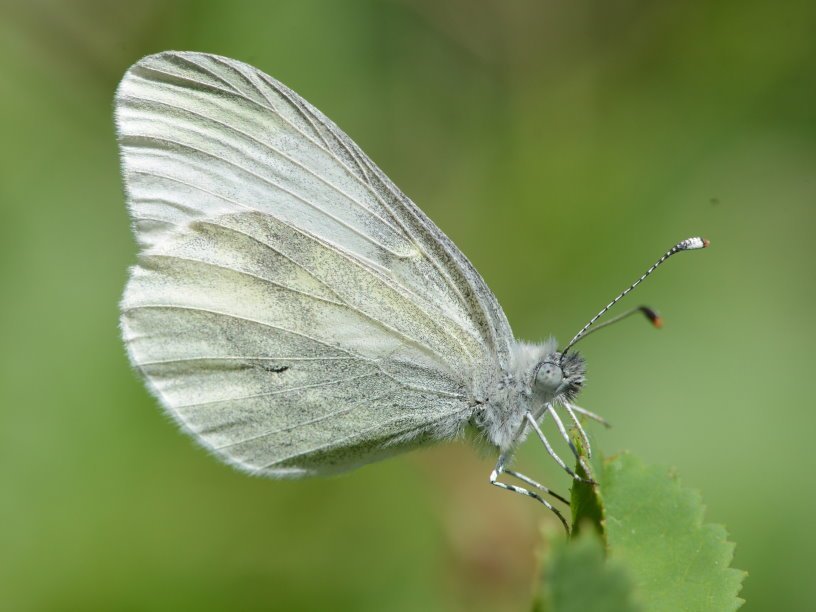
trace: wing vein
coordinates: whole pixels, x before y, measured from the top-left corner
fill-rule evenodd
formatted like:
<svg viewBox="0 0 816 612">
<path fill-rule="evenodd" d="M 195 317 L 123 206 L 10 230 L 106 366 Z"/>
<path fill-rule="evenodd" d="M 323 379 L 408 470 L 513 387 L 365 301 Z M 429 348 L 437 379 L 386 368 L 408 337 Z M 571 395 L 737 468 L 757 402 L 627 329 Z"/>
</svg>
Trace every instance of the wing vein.
<svg viewBox="0 0 816 612">
<path fill-rule="evenodd" d="M 199 259 L 164 253 L 152 253 L 144 257 L 170 259 L 200 264 L 250 277 L 272 286 L 287 290 L 300 295 L 319 301 L 341 307 L 347 307 L 356 310 L 345 302 L 340 302 L 333 300 L 277 282 L 250 272 L 225 265 Z M 360 310 L 359 313 L 365 315 Z"/>
<path fill-rule="evenodd" d="M 271 391 L 243 396 L 229 397 L 188 404 L 183 404 L 174 406 L 175 409 L 199 408 L 199 407 L 229 402 L 246 400 L 279 395 L 283 395 L 291 392 L 343 383 L 379 375 L 378 371 L 346 378 L 292 387 L 288 387 Z"/>
<path fill-rule="evenodd" d="M 218 451 L 237 446 L 277 434 L 289 431 L 293 431 L 305 426 L 310 425 L 335 417 L 347 414 L 361 407 L 361 404 L 357 404 L 341 409 L 334 412 L 316 417 L 307 421 L 303 421 L 289 426 L 273 430 L 266 431 L 256 435 L 229 443 L 214 447 L 213 450 Z M 372 403 L 386 396 L 391 391 L 387 391 L 372 398 L 366 398 L 366 402 Z"/>
<path fill-rule="evenodd" d="M 331 189 L 341 195 L 392 230 L 396 234 L 405 236 L 403 231 L 353 196 L 331 181 L 327 180 L 312 168 L 296 160 L 268 142 L 255 137 L 248 133 L 230 124 L 218 120 L 205 114 L 196 112 L 189 108 L 140 95 L 138 98 L 132 98 L 181 111 L 225 128 L 250 140 L 264 147 L 300 168 Z M 130 96 L 123 96 L 123 99 L 130 99 Z"/>
<path fill-rule="evenodd" d="M 377 368 L 381 374 L 404 387 L 445 397 L 464 398 L 462 394 L 454 394 L 440 390 L 435 390 L 413 385 L 396 377 L 385 370 L 380 363 L 381 359 L 372 359 L 337 345 L 333 345 L 310 335 L 266 322 L 231 313 L 200 307 L 172 304 L 142 304 L 135 306 L 123 307 L 123 312 L 134 311 L 141 309 L 155 309 L 182 310 L 198 312 L 204 312 L 218 316 L 222 316 L 238 320 L 242 320 L 301 337 L 332 349 L 347 354 L 350 358 L 364 362 Z M 452 375 L 446 362 L 442 361 L 441 365 L 448 369 Z"/>
<path fill-rule="evenodd" d="M 376 425 L 340 438 L 275 460 L 267 464 L 255 467 L 252 473 L 258 473 L 275 465 L 278 465 L 287 461 L 308 455 L 333 446 L 341 446 L 343 442 L 357 437 L 361 437 L 365 434 L 375 430 L 382 429 L 393 423 L 405 418 L 402 414 L 384 422 Z M 445 414 L 425 422 L 424 427 L 444 419 L 449 419 L 456 415 L 468 411 L 468 406 L 456 412 Z"/>
<path fill-rule="evenodd" d="M 204 356 L 176 358 L 139 362 L 140 367 L 202 361 L 268 361 L 272 362 L 281 361 L 299 362 L 316 361 L 353 361 L 357 359 L 353 357 L 313 357 L 291 356 L 262 356 L 240 355 L 202 355 Z"/>
<path fill-rule="evenodd" d="M 263 182 L 276 189 L 291 196 L 348 229 L 363 239 L 367 241 L 398 259 L 407 259 L 411 255 L 404 255 L 396 252 L 339 217 L 330 213 L 324 208 L 306 197 L 231 160 L 206 150 L 169 138 L 154 136 L 142 136 L 148 140 L 157 143 L 163 143 L 196 152 L 220 161 Z M 158 151 L 164 152 L 167 150 L 159 146 Z M 260 208 L 251 207 L 259 212 L 263 212 Z"/>
<path fill-rule="evenodd" d="M 436 327 L 440 327 L 439 321 L 427 314 L 427 305 L 420 302 L 422 298 L 387 274 L 379 272 L 377 264 L 372 263 L 373 269 L 363 264 L 365 260 L 359 259 L 350 255 L 346 251 L 292 225 L 280 219 L 278 221 L 305 237 L 316 242 L 326 248 L 331 250 L 376 279 L 411 302 L 419 311 L 425 314 L 430 324 Z M 361 311 L 352 306 L 343 298 L 325 281 L 321 279 L 305 266 L 290 257 L 274 246 L 238 229 L 230 227 L 209 220 L 204 223 L 243 235 L 273 251 L 295 264 L 333 293 L 344 304 L 383 326 L 390 328 L 385 322 Z M 474 356 L 457 336 L 453 335 L 454 340 L 458 343 L 464 354 L 473 362 Z M 467 330 L 462 329 L 465 334 L 470 334 Z"/>
<path fill-rule="evenodd" d="M 187 62 L 203 72 L 208 74 L 231 89 L 236 95 L 243 96 L 243 92 L 239 89 L 236 86 L 221 75 L 193 59 L 194 56 L 189 54 L 185 54 L 180 56 Z M 214 59 L 218 60 L 217 56 L 208 56 Z"/>
<path fill-rule="evenodd" d="M 256 319 L 235 314 L 206 308 L 173 304 L 141 304 L 137 306 L 122 307 L 124 312 L 135 311 L 141 309 L 154 309 L 183 310 L 197 312 L 203 312 L 238 320 L 242 320 L 293 335 L 302 337 L 313 342 L 344 353 L 356 359 L 370 363 L 375 363 L 375 361 L 369 358 L 342 347 L 338 345 L 334 345 L 304 333 L 293 330 Z"/>
<path fill-rule="evenodd" d="M 147 256 L 198 263 L 216 268 L 233 272 L 253 278 L 270 285 L 296 293 L 312 299 L 350 310 L 367 320 L 379 326 L 388 332 L 425 352 L 444 363 L 444 356 L 420 340 L 409 335 L 395 328 L 384 321 L 365 312 L 359 308 L 345 301 L 338 302 L 276 282 L 246 271 L 215 263 L 193 258 L 161 253 L 154 253 Z"/>
<path fill-rule="evenodd" d="M 342 161 L 331 149 L 331 147 L 322 132 L 315 123 L 316 118 L 325 129 L 325 126 L 313 112 L 309 109 L 309 105 L 301 98 L 292 92 L 287 87 L 264 74 L 260 73 L 262 79 L 279 95 L 287 100 L 290 104 L 298 113 L 302 117 L 311 125 L 317 135 L 325 145 L 327 151 L 349 174 L 356 175 L 351 169 L 346 167 Z M 366 184 L 370 181 L 364 166 L 348 147 L 344 143 L 340 142 L 340 144 L 358 168 L 363 177 L 363 183 Z M 336 139 L 336 136 L 329 129 L 329 133 Z"/>
</svg>

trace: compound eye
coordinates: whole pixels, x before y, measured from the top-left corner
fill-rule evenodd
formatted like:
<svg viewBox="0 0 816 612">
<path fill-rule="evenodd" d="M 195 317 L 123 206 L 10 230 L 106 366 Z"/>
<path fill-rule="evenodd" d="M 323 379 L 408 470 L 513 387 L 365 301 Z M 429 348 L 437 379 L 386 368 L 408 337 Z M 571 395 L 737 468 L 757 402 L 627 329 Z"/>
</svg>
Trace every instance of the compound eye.
<svg viewBox="0 0 816 612">
<path fill-rule="evenodd" d="M 556 389 L 561 383 L 563 379 L 563 374 L 561 369 L 557 364 L 546 362 L 540 366 L 536 375 L 536 384 L 545 388 Z"/>
</svg>

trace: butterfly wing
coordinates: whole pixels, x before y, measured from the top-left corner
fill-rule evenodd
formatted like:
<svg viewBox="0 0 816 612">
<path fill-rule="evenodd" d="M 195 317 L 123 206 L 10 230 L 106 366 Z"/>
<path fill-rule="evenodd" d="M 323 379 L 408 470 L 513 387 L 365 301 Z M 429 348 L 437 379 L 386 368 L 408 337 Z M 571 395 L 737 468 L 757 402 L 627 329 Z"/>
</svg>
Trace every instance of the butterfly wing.
<svg viewBox="0 0 816 612">
<path fill-rule="evenodd" d="M 273 476 L 297 476 L 346 469 L 423 442 L 455 436 L 470 416 L 476 400 L 506 361 L 512 336 L 506 319 L 490 290 L 461 252 L 333 123 L 295 93 L 262 72 L 235 60 L 199 53 L 166 52 L 139 60 L 125 75 L 116 96 L 116 120 L 129 208 L 141 251 L 122 300 L 122 330 L 130 357 L 171 415 L 221 458 L 245 470 Z"/>
</svg>

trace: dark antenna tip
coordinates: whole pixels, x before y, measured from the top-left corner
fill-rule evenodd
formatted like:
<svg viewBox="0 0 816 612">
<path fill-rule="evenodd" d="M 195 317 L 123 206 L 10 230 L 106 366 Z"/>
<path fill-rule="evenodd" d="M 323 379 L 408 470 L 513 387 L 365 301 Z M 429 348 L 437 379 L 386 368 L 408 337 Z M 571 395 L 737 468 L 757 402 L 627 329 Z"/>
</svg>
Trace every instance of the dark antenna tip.
<svg viewBox="0 0 816 612">
<path fill-rule="evenodd" d="M 641 306 L 637 309 L 641 312 L 647 317 L 654 327 L 659 329 L 663 327 L 663 319 L 652 309 L 646 306 Z"/>
</svg>

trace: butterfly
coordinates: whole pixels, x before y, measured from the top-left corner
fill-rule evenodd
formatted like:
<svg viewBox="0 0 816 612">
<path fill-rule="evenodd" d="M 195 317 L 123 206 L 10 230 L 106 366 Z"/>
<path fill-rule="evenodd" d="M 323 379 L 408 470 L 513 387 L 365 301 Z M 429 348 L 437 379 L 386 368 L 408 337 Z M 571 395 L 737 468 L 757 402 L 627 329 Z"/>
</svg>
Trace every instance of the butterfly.
<svg viewBox="0 0 816 612">
<path fill-rule="evenodd" d="M 210 54 L 172 51 L 144 57 L 127 71 L 115 95 L 115 118 L 128 206 L 140 251 L 121 300 L 121 332 L 130 360 L 169 415 L 210 452 L 241 471 L 277 479 L 338 473 L 419 446 L 469 435 L 493 448 L 499 457 L 489 483 L 533 498 L 554 512 L 568 529 L 565 519 L 545 496 L 568 502 L 548 488 L 508 467 L 514 451 L 531 431 L 571 477 L 580 478 L 554 451 L 539 425 L 548 416 L 578 458 L 564 421 L 571 424 L 590 448 L 578 415 L 604 420 L 573 403 L 585 380 L 585 360 L 571 348 L 600 316 L 672 254 L 707 245 L 700 237 L 683 240 L 595 317 L 561 351 L 552 340 L 537 345 L 518 341 L 493 293 L 462 252 L 331 120 L 286 86 L 246 63 Z M 503 474 L 523 483 L 524 487 L 499 480 Z M 657 322 L 656 314 L 642 306 L 639 310 Z"/>
</svg>

